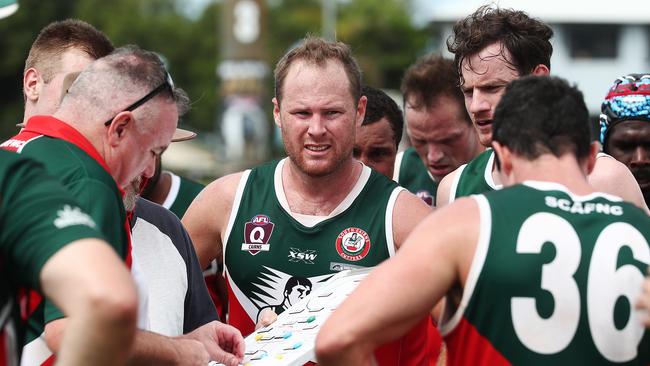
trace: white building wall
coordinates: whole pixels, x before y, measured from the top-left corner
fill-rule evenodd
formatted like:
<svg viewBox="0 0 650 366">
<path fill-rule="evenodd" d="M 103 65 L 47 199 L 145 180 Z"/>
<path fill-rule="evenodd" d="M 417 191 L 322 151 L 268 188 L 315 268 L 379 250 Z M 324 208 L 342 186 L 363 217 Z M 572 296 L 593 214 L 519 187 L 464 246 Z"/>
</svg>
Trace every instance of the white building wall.
<svg viewBox="0 0 650 366">
<path fill-rule="evenodd" d="M 613 59 L 575 59 L 571 58 L 568 42 L 562 24 L 551 24 L 554 31 L 554 36 L 551 40 L 554 49 L 551 61 L 551 74 L 560 76 L 578 85 L 585 95 L 585 101 L 591 114 L 596 115 L 600 113 L 600 105 L 609 87 L 616 78 L 624 74 L 650 72 L 650 32 L 647 26 L 641 25 L 622 25 L 619 35 L 617 58 Z M 439 50 L 445 57 L 454 58 L 446 49 L 446 41 L 452 32 L 452 24 L 447 22 L 439 27 L 441 37 Z"/>
</svg>

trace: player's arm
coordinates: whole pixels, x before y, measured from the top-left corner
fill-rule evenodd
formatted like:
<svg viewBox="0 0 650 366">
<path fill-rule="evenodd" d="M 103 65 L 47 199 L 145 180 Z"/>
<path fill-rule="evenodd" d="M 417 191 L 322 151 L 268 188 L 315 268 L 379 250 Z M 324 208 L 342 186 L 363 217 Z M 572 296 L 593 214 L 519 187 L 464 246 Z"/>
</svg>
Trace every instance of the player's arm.
<svg viewBox="0 0 650 366">
<path fill-rule="evenodd" d="M 467 198 L 437 211 L 425 219 L 415 230 L 395 256 L 377 267 L 327 320 L 321 329 L 316 341 L 316 356 L 320 365 L 370 365 L 373 351 L 377 346 L 402 336 L 434 306 L 455 283 L 463 283 L 466 271 L 472 258 L 478 236 L 479 218 L 478 207 L 473 199 Z"/>
<path fill-rule="evenodd" d="M 177 337 L 173 338 L 147 331 L 141 330 L 137 330 L 131 352 L 128 355 L 127 365 L 167 365 L 171 366 L 182 365 L 189 365 L 206 366 L 210 359 L 210 356 L 202 343 L 196 340 Z M 66 317 L 55 320 L 46 324 L 45 329 L 45 339 L 48 346 L 52 352 L 58 355 L 59 351 L 59 347 L 63 347 L 62 340 L 62 335 L 68 333 L 68 328 L 70 325 L 70 319 Z M 89 350 L 104 349 L 102 348 L 93 348 Z"/>
<path fill-rule="evenodd" d="M 243 173 L 239 172 L 219 178 L 205 187 L 188 208 L 183 217 L 182 222 L 193 242 L 201 267 L 206 268 L 214 258 L 221 264 L 222 259 L 223 238 L 230 218 L 230 214 L 237 189 Z"/>
<path fill-rule="evenodd" d="M 452 172 L 446 175 L 440 182 L 437 189 L 436 198 L 436 207 L 442 207 L 448 204 L 450 200 L 449 199 L 452 184 L 456 175 L 459 174 L 458 169 L 457 169 Z"/>
<path fill-rule="evenodd" d="M 107 365 L 124 364 L 134 337 L 137 308 L 137 297 L 135 287 L 127 270 L 123 263 L 111 248 L 103 241 L 89 238 L 75 241 L 54 254 L 45 264 L 40 276 L 44 293 L 68 315 L 67 330 L 62 338 L 60 351 L 57 357 L 60 365 Z"/>
<path fill-rule="evenodd" d="M 645 327 L 650 327 L 650 277 L 646 277 L 642 285 L 642 290 L 636 303 L 636 308 L 643 311 L 641 318 Z"/>
<path fill-rule="evenodd" d="M 406 190 L 402 190 L 399 194 L 395 203 L 392 215 L 393 231 L 393 237 L 395 249 L 398 249 L 412 231 L 426 216 L 432 212 L 432 209 L 419 198 Z"/>
<path fill-rule="evenodd" d="M 624 200 L 632 203 L 649 213 L 649 211 L 640 188 L 636 180 L 630 171 L 624 164 L 609 156 L 597 157 L 593 170 L 588 177 L 589 182 L 595 190 L 611 194 L 620 197 Z"/>
</svg>

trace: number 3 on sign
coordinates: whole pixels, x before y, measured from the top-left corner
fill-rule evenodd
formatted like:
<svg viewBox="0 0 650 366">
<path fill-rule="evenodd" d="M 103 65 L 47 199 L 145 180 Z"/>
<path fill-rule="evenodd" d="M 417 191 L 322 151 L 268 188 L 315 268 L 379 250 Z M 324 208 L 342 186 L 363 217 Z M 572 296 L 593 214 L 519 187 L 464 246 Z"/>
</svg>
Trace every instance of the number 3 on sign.
<svg viewBox="0 0 650 366">
<path fill-rule="evenodd" d="M 556 255 L 553 261 L 542 266 L 541 287 L 552 295 L 554 304 L 553 314 L 545 319 L 537 313 L 536 300 L 532 297 L 512 297 L 511 302 L 513 326 L 518 337 L 525 346 L 538 353 L 551 354 L 560 352 L 570 344 L 577 330 L 580 314 L 580 293 L 574 277 L 580 263 L 582 245 L 574 228 L 567 220 L 557 215 L 548 213 L 537 213 L 528 218 L 522 225 L 517 241 L 517 253 L 539 254 L 544 243 L 550 243 L 555 247 Z M 635 260 L 648 264 L 650 260 L 650 249 L 643 235 L 631 225 L 624 223 L 612 223 L 603 229 L 595 243 L 589 267 L 587 286 L 587 316 L 592 337 L 597 349 L 607 359 L 613 362 L 626 362 L 636 357 L 638 345 L 643 335 L 643 329 L 640 323 L 628 318 L 624 329 L 618 330 L 614 323 L 614 309 L 617 299 L 623 295 L 632 307 L 640 291 L 644 273 L 630 263 L 617 268 L 618 253 L 624 246 L 632 251 Z M 622 340 L 612 345 L 611 339 Z M 634 315 L 634 309 L 630 309 L 630 318 Z"/>
</svg>

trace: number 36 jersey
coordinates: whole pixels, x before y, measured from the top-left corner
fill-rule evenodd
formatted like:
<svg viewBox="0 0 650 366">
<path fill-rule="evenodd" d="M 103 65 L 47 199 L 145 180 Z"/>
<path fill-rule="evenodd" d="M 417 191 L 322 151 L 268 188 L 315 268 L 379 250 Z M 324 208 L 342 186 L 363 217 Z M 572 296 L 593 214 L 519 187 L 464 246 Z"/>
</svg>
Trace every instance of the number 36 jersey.
<svg viewBox="0 0 650 366">
<path fill-rule="evenodd" d="M 444 313 L 441 331 L 449 348 L 448 361 L 450 365 L 471 364 L 497 365 L 514 364 L 538 365 L 563 364 L 649 364 L 650 337 L 642 326 L 640 315 L 634 308 L 650 258 L 650 220 L 642 210 L 615 197 L 600 193 L 578 197 L 559 184 L 544 182 L 527 182 L 520 185 L 474 197 L 480 208 L 480 234 L 461 300 L 454 310 Z"/>
</svg>

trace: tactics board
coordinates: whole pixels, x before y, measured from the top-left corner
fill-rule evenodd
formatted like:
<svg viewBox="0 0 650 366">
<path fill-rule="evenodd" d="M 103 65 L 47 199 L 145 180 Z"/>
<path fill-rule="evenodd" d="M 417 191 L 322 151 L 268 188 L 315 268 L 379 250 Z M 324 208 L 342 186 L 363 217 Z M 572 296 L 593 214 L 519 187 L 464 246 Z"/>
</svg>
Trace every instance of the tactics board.
<svg viewBox="0 0 650 366">
<path fill-rule="evenodd" d="M 288 366 L 301 365 L 315 358 L 314 351 L 315 339 L 320 327 L 329 316 L 356 287 L 361 280 L 370 272 L 371 268 L 340 271 L 339 272 L 302 300 L 280 314 L 275 322 L 269 326 L 260 329 L 245 338 L 246 349 L 243 362 L 243 366 Z M 210 363 L 215 366 L 222 364 Z"/>
</svg>

